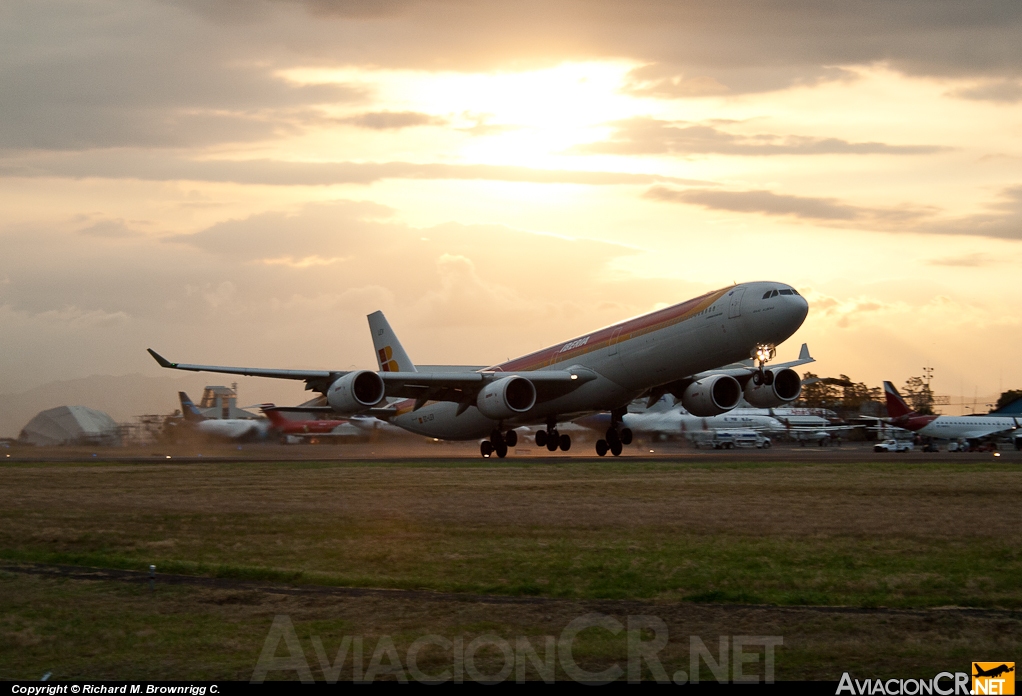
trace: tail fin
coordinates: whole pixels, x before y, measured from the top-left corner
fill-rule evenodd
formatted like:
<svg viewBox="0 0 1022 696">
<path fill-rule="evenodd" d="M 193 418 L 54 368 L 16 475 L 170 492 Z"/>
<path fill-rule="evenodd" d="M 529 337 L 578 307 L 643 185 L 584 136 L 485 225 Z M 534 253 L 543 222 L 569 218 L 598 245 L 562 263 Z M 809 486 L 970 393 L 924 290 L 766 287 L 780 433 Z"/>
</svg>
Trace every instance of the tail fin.
<svg viewBox="0 0 1022 696">
<path fill-rule="evenodd" d="M 179 394 L 179 398 L 181 405 L 182 414 L 185 420 L 189 422 L 200 422 L 206 420 L 205 416 L 197 408 L 185 392 L 181 391 Z"/>
<path fill-rule="evenodd" d="M 884 381 L 884 388 L 888 415 L 892 418 L 899 418 L 912 415 L 916 412 L 908 406 L 895 387 L 890 381 Z"/>
<path fill-rule="evenodd" d="M 417 371 L 389 324 L 381 310 L 368 315 L 368 320 L 380 370 L 390 372 L 413 372 Z"/>
<path fill-rule="evenodd" d="M 263 413 L 274 427 L 280 427 L 289 423 L 288 421 L 271 403 L 261 408 L 262 413 Z"/>
<path fill-rule="evenodd" d="M 989 415 L 1010 416 L 1015 416 L 1022 415 L 1022 398 L 1019 398 L 998 409 L 989 411 Z"/>
</svg>

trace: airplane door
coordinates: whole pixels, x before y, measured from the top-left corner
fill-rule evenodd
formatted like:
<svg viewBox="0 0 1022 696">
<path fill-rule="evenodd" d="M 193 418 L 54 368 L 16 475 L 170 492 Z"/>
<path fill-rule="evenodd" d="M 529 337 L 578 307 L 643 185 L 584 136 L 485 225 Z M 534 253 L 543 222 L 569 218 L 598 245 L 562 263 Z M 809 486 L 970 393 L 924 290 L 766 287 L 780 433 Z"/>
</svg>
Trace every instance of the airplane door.
<svg viewBox="0 0 1022 696">
<path fill-rule="evenodd" d="M 736 318 L 741 316 L 741 300 L 745 292 L 746 288 L 742 287 L 743 288 L 737 288 L 730 293 L 729 311 L 728 318 Z"/>
<path fill-rule="evenodd" d="M 619 346 L 618 341 L 623 328 L 617 328 L 613 333 L 610 340 L 610 344 L 609 355 L 614 356 L 618 355 L 619 350 Z"/>
</svg>

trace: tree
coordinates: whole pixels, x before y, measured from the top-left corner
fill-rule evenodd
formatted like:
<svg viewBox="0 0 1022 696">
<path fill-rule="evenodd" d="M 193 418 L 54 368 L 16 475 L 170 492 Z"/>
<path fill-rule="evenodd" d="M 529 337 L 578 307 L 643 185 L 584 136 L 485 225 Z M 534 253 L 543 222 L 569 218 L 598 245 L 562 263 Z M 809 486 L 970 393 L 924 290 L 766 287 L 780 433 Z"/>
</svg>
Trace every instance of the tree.
<svg viewBox="0 0 1022 696">
<path fill-rule="evenodd" d="M 1002 408 L 1022 397 L 1022 390 L 1008 390 L 1001 394 L 996 404 L 995 408 L 998 409 Z"/>
<path fill-rule="evenodd" d="M 922 377 L 911 377 L 906 382 L 904 386 L 907 401 L 916 412 L 923 415 L 933 415 L 934 397 L 929 385 Z"/>
<path fill-rule="evenodd" d="M 864 383 L 853 383 L 847 375 L 841 374 L 840 379 L 843 383 L 843 388 L 841 398 L 843 408 L 848 411 L 859 411 L 864 403 L 881 400 L 881 390 L 877 387 L 870 388 Z"/>
<path fill-rule="evenodd" d="M 803 385 L 800 399 L 806 406 L 813 407 L 832 407 L 840 398 L 840 392 L 836 387 L 823 381 L 816 375 L 810 372 L 806 372 L 803 377 Z"/>
</svg>

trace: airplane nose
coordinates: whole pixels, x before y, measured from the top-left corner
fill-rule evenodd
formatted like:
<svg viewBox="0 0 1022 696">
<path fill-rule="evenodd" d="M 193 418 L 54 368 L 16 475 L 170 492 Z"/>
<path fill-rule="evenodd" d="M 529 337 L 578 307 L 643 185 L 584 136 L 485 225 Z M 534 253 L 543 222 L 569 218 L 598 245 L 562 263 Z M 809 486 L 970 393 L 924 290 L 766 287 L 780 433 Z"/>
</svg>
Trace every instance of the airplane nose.
<svg viewBox="0 0 1022 696">
<path fill-rule="evenodd" d="M 797 318 L 798 325 L 801 326 L 808 314 L 809 305 L 805 298 L 800 295 L 792 296 L 793 312 Z"/>
</svg>

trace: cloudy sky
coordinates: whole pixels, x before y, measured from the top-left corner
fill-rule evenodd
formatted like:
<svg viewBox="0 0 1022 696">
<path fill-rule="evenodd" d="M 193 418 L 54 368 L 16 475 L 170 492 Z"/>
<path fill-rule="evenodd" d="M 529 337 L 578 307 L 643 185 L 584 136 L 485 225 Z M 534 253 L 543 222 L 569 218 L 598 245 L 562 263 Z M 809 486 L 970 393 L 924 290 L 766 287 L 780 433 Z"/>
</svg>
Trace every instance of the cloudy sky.
<svg viewBox="0 0 1022 696">
<path fill-rule="evenodd" d="M 364 314 L 383 308 L 417 363 L 491 363 L 734 282 L 768 279 L 792 283 L 810 299 L 810 318 L 780 356 L 809 341 L 821 373 L 900 382 L 932 364 L 937 393 L 987 394 L 1022 385 L 1019 276 L 1022 254 L 1022 6 L 1016 0 L 849 2 L 594 0 L 499 3 L 470 0 L 5 0 L 0 15 L 0 393 L 92 374 L 160 373 L 143 349 L 150 346 L 179 361 L 338 369 L 374 365 Z"/>
</svg>

